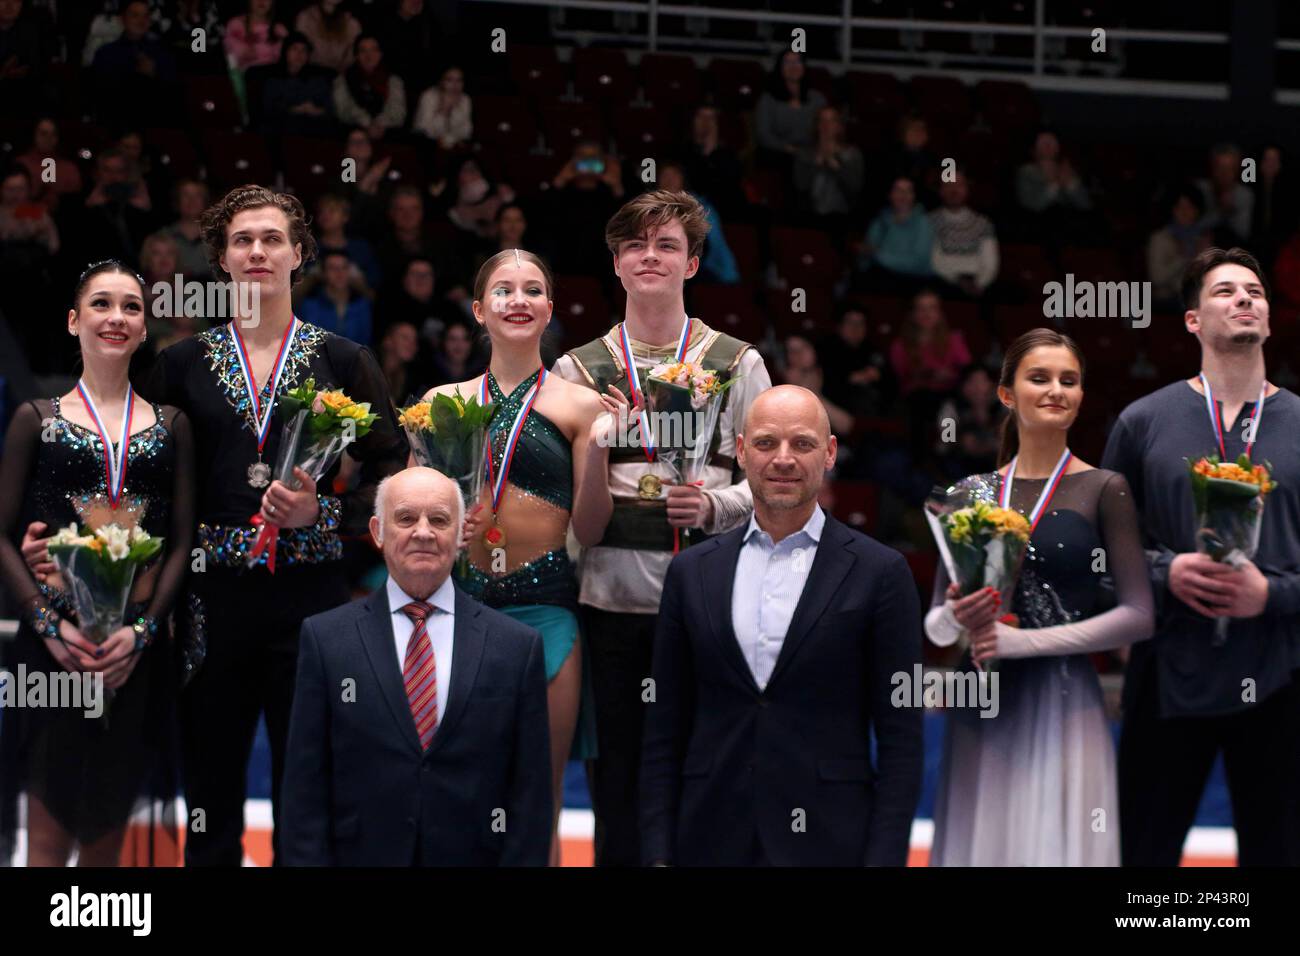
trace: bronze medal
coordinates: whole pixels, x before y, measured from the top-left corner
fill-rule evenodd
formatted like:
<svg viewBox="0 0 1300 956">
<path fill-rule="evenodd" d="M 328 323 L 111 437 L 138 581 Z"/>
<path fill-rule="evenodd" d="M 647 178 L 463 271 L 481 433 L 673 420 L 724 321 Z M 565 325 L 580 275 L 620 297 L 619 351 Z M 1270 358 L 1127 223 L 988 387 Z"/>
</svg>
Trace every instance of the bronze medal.
<svg viewBox="0 0 1300 956">
<path fill-rule="evenodd" d="M 652 473 L 646 473 L 639 478 L 638 485 L 638 494 L 640 498 L 648 500 L 658 499 L 660 497 L 663 483 L 660 477 Z"/>
</svg>

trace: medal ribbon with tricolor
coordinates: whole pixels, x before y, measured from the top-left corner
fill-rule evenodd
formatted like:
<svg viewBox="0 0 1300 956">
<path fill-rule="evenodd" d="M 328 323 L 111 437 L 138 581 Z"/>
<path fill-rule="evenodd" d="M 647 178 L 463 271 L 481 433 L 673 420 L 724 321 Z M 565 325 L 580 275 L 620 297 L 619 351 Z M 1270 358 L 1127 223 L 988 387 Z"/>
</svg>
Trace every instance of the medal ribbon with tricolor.
<svg viewBox="0 0 1300 956">
<path fill-rule="evenodd" d="M 1070 450 L 1066 448 L 1053 471 L 1028 517 L 1032 534 L 1066 471 L 1072 456 Z M 999 493 L 999 506 L 1005 509 L 1011 510 L 1011 491 L 1018 458 L 1017 455 L 1010 463 Z"/>
<path fill-rule="evenodd" d="M 489 439 L 486 468 L 489 486 L 491 490 L 491 504 L 494 521 L 511 465 L 513 456 L 523 430 L 524 423 L 548 374 L 546 369 L 543 365 L 539 370 L 537 380 L 527 394 L 508 432 L 499 471 L 494 475 L 493 456 Z M 488 380 L 489 372 L 485 372 L 481 381 L 480 394 L 480 405 L 486 405 L 490 402 Z"/>
<path fill-rule="evenodd" d="M 1203 388 L 1207 408 L 1220 453 L 1220 460 L 1226 462 L 1228 458 L 1226 448 L 1221 412 L 1216 402 L 1208 379 L 1202 371 L 1199 375 Z M 1252 423 L 1247 430 L 1252 439 L 1245 444 L 1245 456 L 1250 459 L 1262 416 L 1262 411 L 1268 385 L 1266 379 L 1262 385 L 1258 398 L 1251 416 Z"/>
<path fill-rule="evenodd" d="M 236 355 L 251 403 L 256 435 L 259 461 L 268 435 L 279 383 L 287 363 L 288 346 L 300 322 L 295 316 L 286 331 L 279 348 L 273 367 L 270 395 L 266 408 L 262 409 L 259 392 L 253 375 L 251 361 L 236 322 L 230 322 L 230 328 L 236 347 Z"/>
<path fill-rule="evenodd" d="M 121 440 L 115 449 L 108 432 L 83 380 L 78 380 L 77 389 L 84 406 L 94 422 L 103 446 L 106 475 L 106 485 L 110 506 L 114 511 L 118 506 L 124 486 L 129 447 L 134 400 L 134 392 L 128 383 L 123 409 Z"/>
<path fill-rule="evenodd" d="M 625 321 L 619 325 L 620 344 L 630 385 L 632 405 L 641 404 L 640 421 L 641 442 L 648 461 L 655 461 L 655 449 L 653 437 L 649 427 L 647 410 L 643 401 L 638 371 L 634 360 Z M 675 353 L 674 362 L 682 362 L 689 347 L 691 318 L 686 314 Z"/>
</svg>

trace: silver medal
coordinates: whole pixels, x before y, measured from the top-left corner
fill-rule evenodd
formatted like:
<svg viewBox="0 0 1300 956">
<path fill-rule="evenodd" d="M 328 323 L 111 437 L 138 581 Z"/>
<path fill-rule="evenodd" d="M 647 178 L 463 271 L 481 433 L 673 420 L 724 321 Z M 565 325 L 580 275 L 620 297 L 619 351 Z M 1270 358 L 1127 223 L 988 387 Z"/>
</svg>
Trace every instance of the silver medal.
<svg viewBox="0 0 1300 956">
<path fill-rule="evenodd" d="M 270 466 L 260 460 L 251 464 L 248 468 L 247 472 L 249 485 L 254 488 L 264 488 L 269 486 L 271 470 Z"/>
</svg>

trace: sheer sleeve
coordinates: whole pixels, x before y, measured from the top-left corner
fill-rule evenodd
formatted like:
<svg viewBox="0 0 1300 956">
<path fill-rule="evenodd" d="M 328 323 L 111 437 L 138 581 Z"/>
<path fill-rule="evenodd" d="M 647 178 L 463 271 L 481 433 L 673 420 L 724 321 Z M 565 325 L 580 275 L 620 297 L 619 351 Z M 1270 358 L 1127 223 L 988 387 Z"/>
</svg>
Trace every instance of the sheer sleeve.
<svg viewBox="0 0 1300 956">
<path fill-rule="evenodd" d="M 925 631 L 931 642 L 940 647 L 951 646 L 957 642 L 963 630 L 953 613 L 951 604 L 945 595 L 950 582 L 946 568 L 941 560 L 938 565 L 931 606 L 924 619 Z"/>
<path fill-rule="evenodd" d="M 195 489 L 193 433 L 188 417 L 179 410 L 167 405 L 163 414 L 170 419 L 167 425 L 174 442 L 174 461 L 170 523 L 166 545 L 166 555 L 147 612 L 150 617 L 160 619 L 170 611 L 183 583 L 188 562 L 195 523 Z"/>
<path fill-rule="evenodd" d="M 36 403 L 29 402 L 22 405 L 15 414 L 6 434 L 3 457 L 0 461 L 0 487 L 4 492 L 0 497 L 0 577 L 16 604 L 25 611 L 40 598 L 41 593 L 38 584 L 25 563 L 15 541 L 20 540 L 24 529 L 17 527 L 26 491 L 33 477 L 43 416 Z"/>
<path fill-rule="evenodd" d="M 1144 551 L 1141 544 L 1138 515 L 1128 483 L 1122 474 L 1113 473 L 1101 488 L 1098 509 L 1098 521 L 1106 559 L 1115 583 L 1117 606 L 1093 617 L 1071 623 L 1035 629 L 1020 629 L 997 623 L 997 657 L 1013 658 L 1088 653 L 1115 649 L 1150 637 L 1154 631 L 1155 611 Z"/>
<path fill-rule="evenodd" d="M 350 446 L 348 453 L 361 464 L 359 481 L 355 487 L 342 495 L 341 531 L 347 535 L 364 535 L 373 509 L 375 493 L 381 480 L 404 469 L 409 455 L 409 447 L 404 431 L 398 424 L 395 409 L 382 371 L 373 353 L 367 348 L 357 348 L 354 343 L 347 343 L 355 350 L 344 388 L 356 402 L 370 402 L 370 411 L 378 415 L 368 433 Z"/>
</svg>

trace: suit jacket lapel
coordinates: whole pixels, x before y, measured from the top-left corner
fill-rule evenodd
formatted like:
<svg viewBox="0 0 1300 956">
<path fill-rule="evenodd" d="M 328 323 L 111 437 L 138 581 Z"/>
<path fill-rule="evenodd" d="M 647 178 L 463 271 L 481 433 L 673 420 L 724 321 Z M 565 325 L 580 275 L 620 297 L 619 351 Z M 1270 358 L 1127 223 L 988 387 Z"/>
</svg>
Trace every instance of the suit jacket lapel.
<svg viewBox="0 0 1300 956">
<path fill-rule="evenodd" d="M 711 631 L 719 642 L 722 655 L 735 670 L 743 683 L 757 693 L 758 689 L 749 666 L 741 652 L 735 633 L 732 618 L 732 605 L 736 568 L 746 525 L 715 539 L 718 543 L 714 557 L 704 562 L 705 571 L 701 579 L 703 591 L 702 600 L 711 624 Z"/>
<path fill-rule="evenodd" d="M 401 669 L 398 663 L 386 589 L 381 587 L 371 594 L 366 613 L 357 623 L 363 646 L 383 693 L 384 697 L 405 741 L 418 752 L 422 750 L 411 712 Z"/>
<path fill-rule="evenodd" d="M 784 670 L 804 639 L 824 614 L 856 560 L 848 547 L 852 539 L 843 525 L 827 514 L 817 552 L 792 618 L 767 687 L 771 687 Z"/>
<path fill-rule="evenodd" d="M 454 730 L 456 724 L 463 714 L 474 687 L 484 652 L 486 632 L 480 617 L 482 608 L 468 597 L 458 587 L 454 587 L 455 605 L 452 666 L 447 700 L 433 737 L 429 753 L 435 751 Z"/>
</svg>

